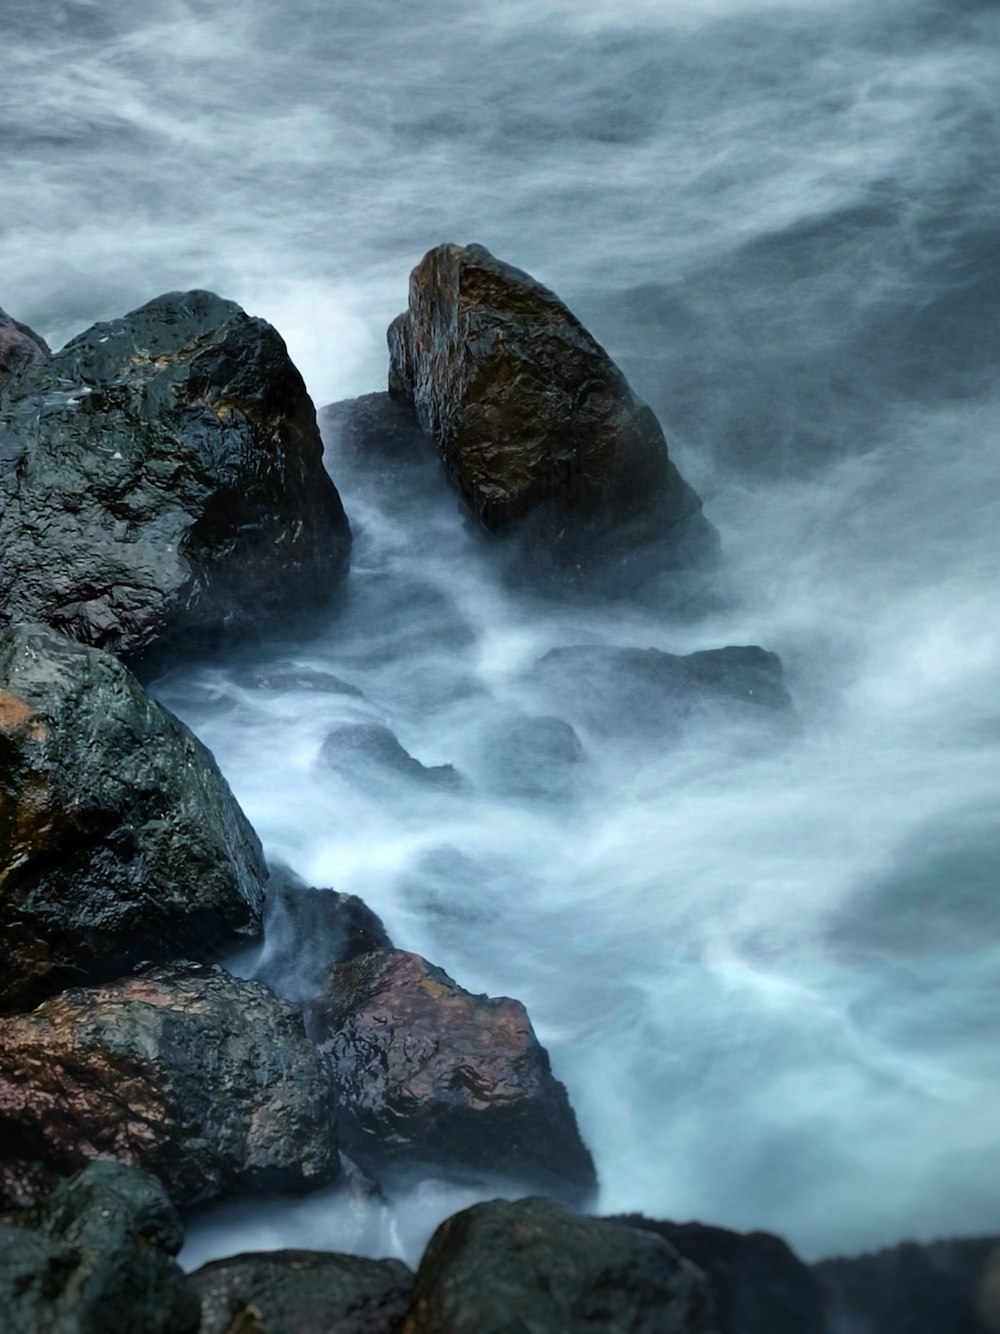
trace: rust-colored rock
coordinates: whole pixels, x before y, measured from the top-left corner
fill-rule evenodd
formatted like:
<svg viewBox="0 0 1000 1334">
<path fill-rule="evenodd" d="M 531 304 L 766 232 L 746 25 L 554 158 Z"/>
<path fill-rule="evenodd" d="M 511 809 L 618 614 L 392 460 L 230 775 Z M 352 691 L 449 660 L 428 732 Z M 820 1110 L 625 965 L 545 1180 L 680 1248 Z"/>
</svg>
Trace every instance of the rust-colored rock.
<svg viewBox="0 0 1000 1334">
<path fill-rule="evenodd" d="M 325 994 L 307 1010 L 307 1029 L 332 1063 L 340 1113 L 339 1126 L 349 1152 L 373 1172 L 432 1167 L 485 1179 L 530 1183 L 579 1201 L 596 1187 L 592 1159 L 582 1141 L 564 1086 L 552 1076 L 548 1055 L 537 1040 L 524 1007 L 513 999 L 471 995 L 445 973 L 413 953 L 386 950 L 358 956 L 331 969 Z"/>
<path fill-rule="evenodd" d="M 30 1014 L 0 1019 L 0 1142 L 11 1156 L 40 1161 L 63 1173 L 96 1159 L 109 1159 L 155 1173 L 178 1204 L 209 1199 L 236 1185 L 269 1189 L 305 1188 L 333 1180 L 340 1172 L 328 1071 L 305 1036 L 299 1011 L 257 983 L 236 979 L 216 967 L 175 963 L 93 989 L 73 989 L 49 1000 Z"/>
<path fill-rule="evenodd" d="M 47 343 L 26 325 L 14 319 L 0 307 L 0 389 L 23 367 L 47 359 L 51 356 Z"/>
<path fill-rule="evenodd" d="M 652 411 L 636 399 L 620 369 L 558 297 L 525 273 L 495 258 L 480 245 L 446 245 L 430 250 L 410 276 L 409 309 L 389 326 L 390 394 L 411 405 L 423 430 L 434 438 L 450 479 L 487 528 L 495 531 L 531 515 L 548 548 L 566 547 L 567 557 L 576 560 L 595 553 L 572 538 L 582 522 L 591 540 L 599 530 L 601 547 L 624 546 L 639 538 L 662 537 L 684 525 L 693 548 L 713 544 L 714 532 L 702 517 L 700 501 L 670 461 L 663 433 Z"/>
</svg>

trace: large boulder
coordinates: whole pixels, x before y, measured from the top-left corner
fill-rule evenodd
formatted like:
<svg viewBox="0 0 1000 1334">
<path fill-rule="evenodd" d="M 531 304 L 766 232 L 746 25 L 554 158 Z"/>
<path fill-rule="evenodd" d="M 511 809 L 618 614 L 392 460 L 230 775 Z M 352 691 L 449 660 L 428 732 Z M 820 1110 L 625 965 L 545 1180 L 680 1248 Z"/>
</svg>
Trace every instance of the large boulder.
<svg viewBox="0 0 1000 1334">
<path fill-rule="evenodd" d="M 412 408 L 422 429 L 435 440 L 448 477 L 488 530 L 498 531 L 530 516 L 548 551 L 564 548 L 568 562 L 592 557 L 595 531 L 602 554 L 642 538 L 683 534 L 690 555 L 714 545 L 714 531 L 702 516 L 700 500 L 671 462 L 660 426 L 651 410 L 636 399 L 620 369 L 559 298 L 527 274 L 497 259 L 480 245 L 444 245 L 430 251 L 410 275 L 409 308 L 389 326 L 389 393 Z"/>
<path fill-rule="evenodd" d="M 182 1243 L 181 1221 L 157 1180 L 146 1173 L 111 1163 L 93 1163 L 60 1185 L 37 1207 L 0 1217 L 0 1309 L 4 1334 L 163 1334 L 196 1334 L 199 1328 L 199 1301 L 174 1258 Z"/>
<path fill-rule="evenodd" d="M 604 1220 L 657 1234 L 703 1271 L 710 1284 L 714 1321 L 720 1334 L 827 1334 L 825 1294 L 822 1284 L 809 1267 L 800 1260 L 782 1238 L 763 1232 L 740 1233 L 694 1222 L 682 1224 L 649 1219 L 641 1215 L 626 1215 Z"/>
<path fill-rule="evenodd" d="M 752 719 L 786 728 L 794 720 L 780 657 L 757 646 L 732 646 L 679 656 L 654 649 L 594 645 L 550 649 L 531 669 L 531 681 L 561 713 L 596 735 L 623 737 L 632 743 L 646 741 L 657 746 L 677 738 L 691 721 L 700 718 Z"/>
<path fill-rule="evenodd" d="M 177 1204 L 203 1201 L 235 1188 L 302 1190 L 334 1180 L 340 1171 L 328 1068 L 305 1037 L 300 1011 L 256 982 L 236 979 L 217 967 L 193 964 L 154 966 L 140 974 L 93 989 L 73 989 L 47 1001 L 29 1014 L 0 1018 L 0 1144 L 15 1157 L 41 1160 L 63 1173 L 96 1158 L 110 1159 L 155 1172 Z"/>
<path fill-rule="evenodd" d="M 257 626 L 263 618 L 324 597 L 346 573 L 351 536 L 336 489 L 323 467 L 314 407 L 279 335 L 271 326 L 210 293 L 198 291 L 163 295 L 122 319 L 93 326 L 48 361 L 26 369 L 11 383 L 0 414 L 0 619 L 46 622 L 87 643 L 134 656 L 183 632 Z"/>
<path fill-rule="evenodd" d="M 394 1334 L 409 1309 L 413 1272 L 398 1259 L 377 1260 L 335 1253 L 291 1250 L 254 1254 L 243 1254 L 210 1262 L 190 1276 L 189 1283 L 201 1300 L 202 1319 L 199 1334 L 333 1334 Z"/>
<path fill-rule="evenodd" d="M 16 320 L 0 308 L 0 390 L 24 367 L 49 359 L 51 355 L 50 349 L 44 340 L 26 325 Z"/>
<path fill-rule="evenodd" d="M 576 1217 L 547 1200 L 527 1199 L 511 1202 L 496 1200 L 474 1206 L 449 1218 L 436 1230 L 418 1268 L 411 1312 L 401 1331 L 405 1334 L 578 1334 L 714 1334 L 704 1279 L 699 1270 L 666 1242 L 653 1235 L 593 1219 Z"/>
<path fill-rule="evenodd" d="M 547 1053 L 538 1042 L 524 1007 L 513 999 L 471 995 L 445 973 L 413 953 L 385 950 L 356 957 L 331 969 L 324 994 L 306 1009 L 307 1029 L 332 1064 L 340 1112 L 338 1124 L 347 1149 L 368 1170 L 406 1175 L 428 1168 L 493 1181 L 501 1179 L 530 1184 L 575 1200 L 588 1198 L 596 1186 L 592 1159 L 581 1139 L 565 1088 L 552 1074 Z"/>
<path fill-rule="evenodd" d="M 235 936 L 257 934 L 266 870 L 259 842 L 209 753 L 183 724 L 157 704 L 118 659 L 70 640 L 43 626 L 0 628 L 0 1009 L 23 1008 L 67 982 L 111 978 L 144 958 L 205 957 Z"/>
</svg>

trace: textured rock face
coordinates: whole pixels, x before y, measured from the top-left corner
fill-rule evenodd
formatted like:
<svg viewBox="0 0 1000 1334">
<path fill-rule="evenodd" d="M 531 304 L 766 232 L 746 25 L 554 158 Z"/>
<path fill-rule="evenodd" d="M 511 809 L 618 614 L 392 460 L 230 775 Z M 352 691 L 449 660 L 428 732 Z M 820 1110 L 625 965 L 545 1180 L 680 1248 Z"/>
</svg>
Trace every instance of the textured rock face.
<svg viewBox="0 0 1000 1334">
<path fill-rule="evenodd" d="M 266 872 L 259 844 L 209 753 L 179 721 L 156 704 L 118 660 L 38 625 L 0 629 L 0 1009 L 24 1008 L 67 982 L 113 977 L 144 958 L 205 957 L 237 933 L 257 934 Z"/>
<path fill-rule="evenodd" d="M 303 1251 L 280 1251 L 240 1255 L 206 1264 L 188 1280 L 202 1303 L 201 1334 L 333 1334 L 393 1334 L 408 1311 L 413 1273 L 399 1260 L 373 1260 L 351 1255 Z"/>
<path fill-rule="evenodd" d="M 122 319 L 95 326 L 12 382 L 0 410 L 0 617 L 7 621 L 43 621 L 87 643 L 132 656 L 182 631 L 253 625 L 304 600 L 318 601 L 346 572 L 351 537 L 338 494 L 325 472 L 313 405 L 280 337 L 271 326 L 208 292 L 168 293 Z"/>
<path fill-rule="evenodd" d="M 71 990 L 47 1001 L 30 1014 L 0 1019 L 0 1141 L 18 1156 L 41 1159 L 61 1172 L 72 1170 L 95 1158 L 107 1158 L 155 1172 L 178 1204 L 209 1199 L 236 1185 L 265 1189 L 301 1189 L 336 1179 L 339 1169 L 328 1071 L 304 1035 L 300 1013 L 258 983 L 239 980 L 214 967 L 181 964 L 153 968 L 140 975 L 92 989 Z"/>
<path fill-rule="evenodd" d="M 663 741 L 676 737 L 691 718 L 707 714 L 744 715 L 751 709 L 758 717 L 790 722 L 791 706 L 779 657 L 757 646 L 734 646 L 679 656 L 655 650 L 596 646 L 574 646 L 550 650 L 532 669 L 533 679 L 547 692 L 554 706 L 566 711 L 573 721 L 599 734 Z"/>
<path fill-rule="evenodd" d="M 743 1234 L 697 1223 L 677 1224 L 630 1215 L 606 1220 L 657 1234 L 703 1271 L 711 1286 L 713 1318 L 719 1334 L 828 1334 L 823 1287 L 815 1275 L 779 1237 L 761 1232 Z"/>
<path fill-rule="evenodd" d="M 539 1334 L 714 1334 L 702 1274 L 665 1242 L 649 1234 L 592 1219 L 576 1217 L 543 1199 L 481 1203 L 448 1219 L 435 1233 L 418 1268 L 411 1311 L 402 1334 L 506 1334 L 521 1330 Z"/>
<path fill-rule="evenodd" d="M 0 307 L 0 389 L 20 371 L 25 367 L 48 359 L 51 354 L 47 344 L 27 326 L 14 319 Z"/>
<path fill-rule="evenodd" d="M 158 1181 L 145 1173 L 110 1163 L 94 1163 L 58 1186 L 42 1205 L 0 1219 L 0 1311 L 5 1334 L 174 1334 L 195 1334 L 199 1327 L 199 1302 L 174 1259 L 183 1239 L 180 1221 Z"/>
<path fill-rule="evenodd" d="M 401 951 L 383 951 L 357 957 L 330 970 L 326 993 L 307 1010 L 307 1030 L 331 1061 L 338 1094 L 339 1124 L 348 1151 L 372 1171 L 435 1166 L 453 1172 L 532 1183 L 574 1199 L 586 1198 L 595 1186 L 593 1162 L 582 1142 L 564 1086 L 553 1077 L 547 1054 L 537 1041 L 523 1006 L 515 1000 L 471 995 L 419 956 Z"/>
<path fill-rule="evenodd" d="M 567 540 L 565 525 L 599 513 L 612 520 L 620 539 L 632 538 L 631 525 L 655 536 L 684 523 L 706 536 L 711 530 L 700 514 L 700 501 L 671 463 L 660 426 L 650 409 L 637 401 L 620 370 L 557 296 L 521 271 L 497 259 L 481 246 L 441 245 L 427 254 L 410 276 L 409 309 L 389 327 L 390 393 L 413 407 L 421 427 L 435 439 L 446 469 L 460 493 L 488 529 L 495 530 L 548 506 L 552 520 L 545 534 L 550 545 Z"/>
</svg>

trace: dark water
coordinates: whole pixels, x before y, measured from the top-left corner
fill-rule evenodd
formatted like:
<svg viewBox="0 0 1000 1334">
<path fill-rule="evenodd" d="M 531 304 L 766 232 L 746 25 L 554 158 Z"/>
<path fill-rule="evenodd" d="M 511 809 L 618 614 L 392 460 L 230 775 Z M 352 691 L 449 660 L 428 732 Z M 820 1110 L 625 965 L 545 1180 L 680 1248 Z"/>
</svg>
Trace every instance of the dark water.
<svg viewBox="0 0 1000 1334">
<path fill-rule="evenodd" d="M 1000 443 L 1000 11 L 994 3 L 719 0 L 551 0 L 478 4 L 163 3 L 147 18 L 132 4 L 49 2 L 1 8 L 0 303 L 55 341 L 173 287 L 210 286 L 279 326 L 319 403 L 383 386 L 385 324 L 404 304 L 408 269 L 433 243 L 478 240 L 555 287 L 585 319 L 661 416 L 679 467 L 701 491 L 727 554 L 714 609 L 682 618 L 638 604 L 531 603 L 503 585 L 434 471 L 394 482 L 327 452 L 357 534 L 350 595 L 318 639 L 164 680 L 160 692 L 210 744 L 270 852 L 310 880 L 364 895 L 402 946 L 423 952 L 471 989 L 523 998 L 574 1101 L 604 1184 L 599 1207 L 782 1231 L 807 1257 L 921 1236 L 999 1229 L 1000 697 L 998 598 Z M 676 749 L 578 724 L 582 760 L 536 758 L 514 773 L 496 754 L 514 719 L 547 714 L 574 721 L 572 699 L 546 693 L 531 664 L 552 646 L 585 642 L 683 650 L 759 642 L 783 655 L 801 726 L 793 740 L 728 720 L 704 723 Z M 467 1197 L 442 1182 L 362 1217 L 324 1196 L 252 1210 L 221 1207 L 192 1229 L 188 1259 L 279 1243 L 413 1251 L 435 1220 Z M 319 746 L 337 723 L 385 722 L 420 761 L 455 764 L 469 783 L 451 794 L 374 772 L 353 781 L 317 766 Z M 333 673 L 364 694 L 317 690 L 302 668 Z"/>
</svg>

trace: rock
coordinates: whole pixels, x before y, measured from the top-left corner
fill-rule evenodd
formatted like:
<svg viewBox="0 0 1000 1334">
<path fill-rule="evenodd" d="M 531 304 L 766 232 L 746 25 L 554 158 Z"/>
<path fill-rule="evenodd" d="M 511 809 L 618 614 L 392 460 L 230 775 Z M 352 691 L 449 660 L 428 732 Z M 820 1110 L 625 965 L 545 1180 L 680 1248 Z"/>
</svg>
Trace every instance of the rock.
<svg viewBox="0 0 1000 1334">
<path fill-rule="evenodd" d="M 207 957 L 235 936 L 258 934 L 266 870 L 258 840 L 209 754 L 185 726 L 155 702 L 117 659 L 37 625 L 0 629 L 0 1010 L 26 1007 L 66 983 L 112 978 L 144 958 Z"/>
<path fill-rule="evenodd" d="M 293 692 L 305 692 L 322 695 L 340 695 L 363 699 L 364 695 L 361 689 L 330 672 L 290 662 L 278 662 L 266 667 L 240 668 L 230 673 L 230 679 L 242 688 L 283 694 Z"/>
<path fill-rule="evenodd" d="M 210 1262 L 190 1276 L 189 1282 L 202 1301 L 201 1334 L 331 1334 L 394 1334 L 408 1309 L 413 1282 L 412 1271 L 398 1259 L 373 1260 L 351 1255 L 295 1250 L 245 1254 Z"/>
<path fill-rule="evenodd" d="M 64 1173 L 97 1158 L 107 1158 L 156 1173 L 177 1204 L 211 1199 L 238 1185 L 252 1189 L 298 1190 L 335 1180 L 339 1167 L 329 1073 L 304 1034 L 299 1009 L 276 998 L 259 982 L 238 980 L 216 967 L 174 963 L 96 988 L 72 990 L 46 1001 L 32 1013 L 0 1019 L 0 1140 L 16 1157 L 35 1158 Z"/>
<path fill-rule="evenodd" d="M 434 1234 L 418 1268 L 411 1311 L 401 1334 L 586 1334 L 712 1334 L 704 1278 L 696 1268 L 659 1237 L 598 1220 L 576 1217 L 547 1200 L 526 1199 L 513 1202 L 497 1200 L 473 1206 L 444 1221 Z"/>
<path fill-rule="evenodd" d="M 50 349 L 44 340 L 27 326 L 14 319 L 0 307 L 0 390 L 24 367 L 49 359 L 51 355 Z"/>
<path fill-rule="evenodd" d="M 407 1175 L 428 1167 L 493 1181 L 500 1179 L 532 1184 L 573 1200 L 587 1199 L 596 1186 L 592 1160 L 581 1139 L 564 1086 L 553 1077 L 547 1053 L 538 1042 L 523 1006 L 515 1000 L 471 995 L 446 974 L 415 954 L 385 950 L 354 958 L 331 969 L 325 992 L 306 1011 L 307 1031 L 332 1063 L 340 1113 L 338 1123 L 346 1148 L 364 1168 Z"/>
<path fill-rule="evenodd" d="M 575 722 L 598 734 L 660 743 L 677 737 L 686 723 L 696 716 L 748 716 L 748 709 L 761 719 L 790 718 L 791 705 L 779 656 L 755 646 L 716 649 L 679 656 L 655 650 L 601 646 L 574 646 L 552 649 L 535 664 L 531 677 L 554 704 Z"/>
<path fill-rule="evenodd" d="M 5 552 L 0 578 L 0 615 L 6 622 L 43 621 L 84 642 L 134 657 L 185 632 L 257 627 L 264 619 L 322 599 L 339 583 L 347 569 L 351 536 L 336 489 L 324 470 L 314 407 L 280 337 L 271 326 L 208 292 L 167 293 L 119 320 L 95 326 L 13 382 L 0 417 L 0 544 Z"/>
<path fill-rule="evenodd" d="M 826 1290 L 831 1331 L 870 1331 L 874 1334 L 986 1334 L 1000 1332 L 1000 1238 L 951 1239 L 923 1245 L 908 1243 L 867 1255 L 821 1262 L 812 1268 Z"/>
<path fill-rule="evenodd" d="M 604 1220 L 657 1234 L 700 1269 L 709 1281 L 714 1319 L 719 1334 L 827 1334 L 824 1292 L 818 1279 L 781 1238 L 762 1232 L 743 1234 L 697 1223 L 680 1224 L 651 1220 L 639 1215 L 627 1215 Z"/>
<path fill-rule="evenodd" d="M 253 975 L 281 995 L 302 1002 L 313 998 L 321 989 L 330 966 L 373 951 L 392 948 L 392 943 L 381 920 L 359 897 L 329 889 L 310 888 L 286 867 L 272 868 L 267 887 L 263 951 L 253 969 Z"/>
<path fill-rule="evenodd" d="M 515 716 L 487 731 L 485 738 L 485 772 L 487 784 L 495 791 L 504 795 L 535 800 L 570 798 L 576 788 L 580 768 L 585 758 L 583 748 L 574 729 L 563 720 L 550 716 Z"/>
<path fill-rule="evenodd" d="M 441 245 L 428 253 L 410 275 L 409 308 L 389 326 L 389 394 L 412 408 L 421 427 L 435 440 L 448 477 L 488 530 L 498 531 L 532 516 L 532 530 L 549 554 L 564 548 L 567 563 L 587 561 L 643 539 L 682 533 L 691 555 L 715 546 L 715 532 L 701 514 L 701 502 L 670 461 L 661 428 L 651 410 L 636 399 L 619 368 L 557 296 L 525 273 L 497 259 L 481 246 Z M 671 560 L 681 557 L 678 541 Z"/>
<path fill-rule="evenodd" d="M 23 1159 L 3 1157 L 0 1161 L 0 1213 L 23 1208 L 40 1203 L 58 1185 L 60 1177 L 42 1163 Z"/>
<path fill-rule="evenodd" d="M 199 1327 L 199 1302 L 174 1259 L 182 1242 L 181 1222 L 155 1177 L 112 1163 L 94 1163 L 59 1185 L 40 1206 L 0 1220 L 0 1306 L 5 1334 L 176 1334 L 195 1334 Z"/>
<path fill-rule="evenodd" d="M 379 784 L 399 777 L 426 786 L 442 789 L 454 790 L 462 785 L 461 777 L 451 764 L 426 766 L 410 755 L 402 746 L 389 728 L 376 723 L 345 723 L 333 729 L 324 740 L 319 757 L 322 765 L 348 778 L 360 777 L 366 785 Z"/>
<path fill-rule="evenodd" d="M 403 466 L 436 457 L 433 444 L 420 427 L 407 403 L 397 401 L 389 393 L 370 394 L 328 405 L 318 411 L 317 417 L 324 439 L 335 441 L 338 461 L 392 472 L 395 465 Z"/>
</svg>

